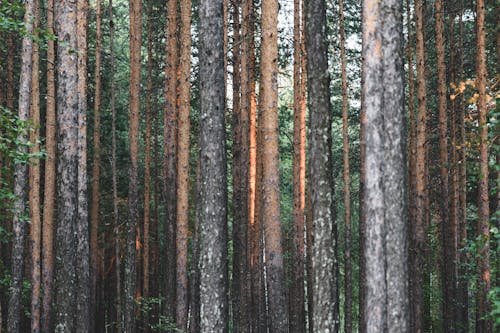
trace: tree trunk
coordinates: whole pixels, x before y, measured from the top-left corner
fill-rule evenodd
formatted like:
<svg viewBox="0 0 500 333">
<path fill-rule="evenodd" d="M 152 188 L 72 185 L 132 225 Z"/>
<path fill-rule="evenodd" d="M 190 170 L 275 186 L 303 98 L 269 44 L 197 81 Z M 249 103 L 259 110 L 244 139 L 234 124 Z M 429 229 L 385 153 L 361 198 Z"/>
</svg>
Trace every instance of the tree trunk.
<svg viewBox="0 0 500 333">
<path fill-rule="evenodd" d="M 13 205 L 13 218 L 12 222 L 13 234 L 12 256 L 11 263 L 12 266 L 10 288 L 10 295 L 8 308 L 7 331 L 17 333 L 20 329 L 22 277 L 23 272 L 24 252 L 24 239 L 26 215 L 27 214 L 25 201 L 26 195 L 26 187 L 28 179 L 28 167 L 27 163 L 17 163 L 15 167 L 14 194 L 16 198 Z M 29 118 L 31 93 L 33 40 L 30 36 L 33 32 L 35 4 L 33 0 L 25 1 L 25 11 L 24 22 L 26 30 L 26 37 L 22 39 L 21 72 L 19 88 L 19 95 L 18 116 L 20 121 L 27 122 Z M 19 146 L 16 148 L 22 153 L 27 153 L 27 138 L 28 140 L 27 128 L 18 134 Z M 13 104 L 13 98 L 8 92 L 8 104 L 12 103 L 12 106 L 8 106 L 11 111 Z M 8 82 L 14 83 L 12 77 Z"/>
<path fill-rule="evenodd" d="M 78 50 L 77 29 L 77 2 L 56 3 L 56 33 L 66 43 L 58 43 L 57 58 L 57 115 L 58 137 L 58 160 L 57 164 L 59 178 L 57 182 L 57 199 L 58 205 L 56 263 L 56 317 L 55 328 L 56 332 L 72 332 L 76 330 L 75 318 L 77 301 L 75 297 L 67 297 L 76 293 L 77 287 L 76 247 L 77 243 L 76 235 L 77 231 L 78 211 L 77 195 L 78 189 L 78 117 L 79 113 L 78 94 L 78 58 L 75 50 Z"/>
<path fill-rule="evenodd" d="M 180 55 L 179 70 L 180 74 L 179 91 L 179 95 L 180 103 L 178 111 L 178 135 L 177 140 L 178 144 L 177 177 L 177 289 L 177 327 L 182 330 L 187 331 L 188 309 L 188 266 L 187 262 L 188 258 L 188 237 L 189 205 L 188 201 L 189 195 L 189 155 L 190 121 L 189 117 L 190 111 L 190 63 L 191 41 L 190 31 L 191 27 L 191 0 L 186 0 L 181 2 L 180 8 L 181 12 L 180 49 Z"/>
<path fill-rule="evenodd" d="M 200 332 L 228 332 L 228 314 L 229 306 L 227 293 L 228 289 L 227 232 L 227 205 L 225 131 L 224 60 L 223 49 L 224 37 L 222 0 L 210 1 L 202 0 L 199 7 L 200 27 L 200 70 L 201 124 L 200 134 L 201 202 L 200 216 L 201 232 L 200 252 L 201 286 L 200 302 L 201 308 L 201 327 Z"/>
<path fill-rule="evenodd" d="M 302 15 L 303 8 L 301 8 L 302 1 L 298 0 L 294 0 L 294 70 L 293 74 L 294 104 L 294 128 L 293 145 L 294 149 L 293 168 L 293 231 L 292 235 L 293 241 L 293 255 L 292 270 L 293 274 L 291 287 L 289 291 L 290 328 L 290 332 L 299 333 L 305 333 L 305 310 L 304 306 L 305 302 L 304 287 L 304 259 L 305 203 L 306 135 L 306 110 L 303 98 L 305 97 L 302 91 L 303 86 L 302 81 L 306 79 L 304 73 L 301 73 L 303 57 L 302 50 Z"/>
<path fill-rule="evenodd" d="M 101 89 L 101 50 L 102 38 L 101 19 L 102 15 L 101 0 L 96 0 L 96 36 L 95 59 L 95 67 L 94 80 L 95 84 L 94 107 L 94 121 L 93 144 L 93 158 L 92 181 L 92 199 L 91 222 L 91 237 L 90 241 L 92 289 L 91 310 L 92 318 L 96 318 L 99 314 L 97 304 L 97 298 L 99 267 L 99 262 L 104 259 L 100 257 L 100 250 L 98 244 L 99 216 L 100 166 L 100 111 Z M 98 327 L 93 326 L 95 330 Z"/>
<path fill-rule="evenodd" d="M 135 304 L 136 264 L 135 251 L 136 253 L 136 228 L 139 215 L 138 208 L 138 175 L 139 171 L 138 167 L 140 108 L 140 78 L 141 56 L 141 34 L 142 20 L 141 11 L 142 3 L 138 0 L 131 0 L 130 3 L 130 116 L 129 130 L 130 152 L 129 179 L 128 208 L 128 219 L 126 225 L 126 235 L 127 233 L 125 264 L 125 282 L 124 286 L 125 302 L 125 323 L 124 332 L 130 333 L 135 332 Z"/>
<path fill-rule="evenodd" d="M 339 328 L 339 318 L 335 318 L 335 310 L 338 300 L 336 275 L 334 274 L 336 262 L 336 226 L 333 205 L 333 192 L 331 138 L 331 123 L 328 62 L 326 27 L 326 11 L 325 0 L 313 0 L 306 3 L 306 30 L 307 64 L 309 107 L 311 114 L 310 178 L 311 186 L 312 223 L 314 243 L 312 245 L 313 286 L 313 323 L 315 332 L 337 332 Z"/>
<path fill-rule="evenodd" d="M 264 243 L 266 262 L 266 279 L 269 310 L 269 316 L 270 330 L 277 333 L 282 332 L 288 332 L 288 317 L 284 281 L 284 266 L 282 244 L 282 236 L 280 216 L 278 135 L 278 86 L 277 82 L 278 70 L 278 47 L 277 38 L 278 32 L 277 28 L 278 0 L 263 0 L 262 5 L 262 37 L 261 60 L 261 94 L 258 98 L 262 116 L 259 120 L 259 126 L 262 130 L 262 181 L 261 212 L 264 229 Z"/>
<path fill-rule="evenodd" d="M 425 70 L 424 23 L 423 25 L 424 6 L 422 0 L 415 0 L 416 42 L 418 116 L 417 122 L 416 155 L 415 175 L 416 179 L 415 198 L 416 202 L 415 213 L 415 219 L 412 224 L 411 235 L 411 252 L 410 260 L 411 264 L 410 273 L 411 278 L 412 318 L 412 331 L 416 333 L 424 332 L 424 297 L 423 292 L 426 251 L 427 246 L 426 215 L 426 199 L 427 195 L 426 186 L 426 172 L 427 128 L 426 91 Z"/>
<path fill-rule="evenodd" d="M 344 251 L 344 259 L 345 283 L 344 287 L 345 291 L 344 316 L 344 329 L 346 333 L 352 332 L 352 276 L 351 253 L 351 230 L 350 185 L 349 154 L 348 121 L 348 98 L 347 75 L 347 64 L 345 46 L 344 15 L 344 9 L 343 0 L 339 0 L 339 19 L 341 62 L 342 97 L 343 137 L 343 172 L 344 194 L 344 222 L 345 226 Z"/>
<path fill-rule="evenodd" d="M 77 304 L 76 327 L 77 332 L 89 332 L 91 320 L 91 302 L 90 256 L 88 214 L 87 187 L 87 104 L 87 28 L 88 0 L 77 0 L 77 36 L 78 58 L 77 70 L 78 74 L 78 114 L 77 119 L 78 125 L 77 148 L 77 195 L 78 211 L 76 227 L 77 247 L 77 264 L 76 268 L 77 282 L 77 292 L 76 290 Z"/>
<path fill-rule="evenodd" d="M 56 106 L 55 94 L 56 92 L 55 83 L 55 44 L 53 40 L 49 39 L 47 43 L 47 87 L 45 131 L 46 153 L 44 183 L 44 191 L 42 237 L 42 280 L 43 288 L 42 313 L 41 317 L 42 325 L 42 332 L 48 332 L 52 330 L 52 311 L 54 276 L 54 265 L 55 261 L 54 252 L 54 233 L 55 229 L 54 220 L 56 185 Z M 49 35 L 54 33 L 54 0 L 48 0 L 47 5 L 47 27 Z"/>
<path fill-rule="evenodd" d="M 32 286 L 31 309 L 31 332 L 36 333 L 41 331 L 40 322 L 41 311 L 40 307 L 41 285 L 41 238 L 40 195 L 40 163 L 35 159 L 31 159 L 29 170 L 29 200 L 30 222 L 31 281 Z M 39 46 L 37 42 L 33 43 L 31 83 L 31 97 L 30 120 L 34 128 L 30 133 L 30 153 L 35 155 L 40 152 L 39 141 L 40 133 L 39 129 L 40 125 L 40 95 L 39 72 Z M 35 1 L 34 8 L 34 21 L 33 26 L 35 38 L 39 35 L 37 30 L 40 24 L 40 6 L 38 1 Z"/>
<path fill-rule="evenodd" d="M 200 268 L 199 264 L 200 258 L 200 235 L 201 193 L 200 194 L 201 185 L 200 151 L 198 147 L 197 152 L 197 157 L 196 190 L 196 199 L 195 216 L 193 238 L 193 258 L 191 278 L 190 309 L 190 318 L 189 333 L 196 333 L 200 332 Z"/>
<path fill-rule="evenodd" d="M 366 272 L 365 268 L 366 264 L 366 260 L 364 255 L 365 251 L 365 241 L 366 215 L 364 207 L 365 194 L 364 191 L 364 185 L 366 182 L 366 164 L 365 159 L 366 146 L 365 125 L 366 121 L 365 96 L 364 89 L 361 89 L 361 94 L 360 98 L 361 102 L 361 107 L 359 120 L 360 124 L 360 131 L 359 135 L 360 141 L 360 160 L 359 183 L 359 232 L 359 242 L 360 246 L 359 255 L 359 284 L 358 282 L 359 298 L 358 302 L 359 306 L 359 317 L 358 324 L 360 333 L 366 333 L 366 311 L 365 302 L 366 296 L 365 292 L 366 280 Z M 363 87 L 365 83 L 364 75 L 365 69 L 365 59 L 362 51 L 361 56 L 361 87 Z M 361 22 L 364 22 L 364 12 L 365 2 L 363 1 L 361 5 L 362 9 L 361 16 Z"/>
<path fill-rule="evenodd" d="M 479 247 L 478 251 L 477 264 L 479 276 L 477 295 L 476 332 L 481 333 L 485 333 L 492 332 L 491 320 L 484 318 L 490 312 L 490 303 L 488 299 L 488 294 L 491 288 L 490 271 L 490 264 L 489 260 L 490 252 L 489 242 L 490 238 L 489 229 L 489 204 L 488 181 L 489 177 L 488 162 L 488 134 L 487 115 L 488 113 L 486 87 L 487 82 L 485 32 L 484 22 L 485 18 L 485 7 L 484 0 L 477 0 L 476 5 L 476 27 L 477 37 L 476 60 L 476 86 L 478 93 L 477 107 L 479 118 L 478 124 L 479 128 L 479 168 L 478 191 L 478 210 L 477 235 L 479 238 Z"/>
<path fill-rule="evenodd" d="M 164 179 L 164 199 L 166 211 L 165 231 L 166 233 L 166 295 L 166 315 L 171 318 L 175 318 L 176 314 L 176 243 L 175 236 L 176 232 L 175 228 L 176 218 L 176 196 L 177 192 L 176 187 L 176 162 L 177 158 L 176 150 L 177 144 L 176 140 L 177 136 L 177 96 L 176 92 L 177 86 L 178 47 L 177 28 L 178 17 L 177 12 L 177 0 L 169 0 L 167 6 L 166 46 L 165 93 L 164 136 L 163 175 Z"/>
</svg>

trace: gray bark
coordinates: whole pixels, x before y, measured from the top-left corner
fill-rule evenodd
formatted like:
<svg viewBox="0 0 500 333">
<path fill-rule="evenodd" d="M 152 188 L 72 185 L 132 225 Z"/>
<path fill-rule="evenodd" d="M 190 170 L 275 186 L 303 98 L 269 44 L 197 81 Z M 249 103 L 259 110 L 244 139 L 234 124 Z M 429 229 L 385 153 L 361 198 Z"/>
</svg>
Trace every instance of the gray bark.
<svg viewBox="0 0 500 333">
<path fill-rule="evenodd" d="M 59 41 L 57 53 L 57 100 L 58 158 L 57 200 L 58 204 L 57 218 L 56 251 L 56 299 L 55 332 L 74 332 L 76 327 L 74 319 L 76 307 L 76 288 L 77 284 L 76 267 L 76 249 L 77 245 L 76 228 L 78 209 L 77 197 L 78 183 L 77 175 L 78 165 L 78 82 L 77 68 L 78 64 L 77 53 L 77 2 L 66 1 L 56 2 L 56 27 L 55 31 Z"/>
<path fill-rule="evenodd" d="M 200 23 L 200 72 L 201 116 L 200 142 L 201 194 L 200 221 L 201 225 L 200 246 L 200 255 L 201 285 L 200 294 L 201 332 L 205 333 L 214 332 L 228 332 L 228 305 L 227 216 L 226 155 L 225 147 L 224 95 L 223 12 L 222 0 L 202 0 L 199 7 Z"/>
<path fill-rule="evenodd" d="M 310 149 L 310 173 L 313 235 L 314 241 L 312 245 L 313 287 L 313 319 L 314 331 L 320 333 L 338 332 L 339 327 L 339 319 L 335 315 L 338 299 L 335 269 L 336 263 L 336 226 L 333 205 L 333 192 L 331 138 L 331 123 L 330 100 L 327 47 L 326 22 L 326 8 L 324 0 L 308 0 L 306 4 L 306 32 L 307 66 L 308 106 L 311 112 Z"/>
<path fill-rule="evenodd" d="M 16 198 L 13 208 L 13 219 L 12 223 L 13 229 L 14 239 L 12 247 L 12 257 L 11 262 L 12 266 L 9 303 L 8 309 L 7 328 L 8 332 L 19 332 L 20 328 L 21 293 L 22 285 L 24 250 L 25 224 L 27 222 L 26 199 L 26 188 L 28 177 L 28 168 L 27 163 L 16 163 L 15 167 L 14 194 Z M 30 0 L 25 2 L 25 14 L 24 19 L 26 30 L 26 37 L 22 40 L 21 71 L 19 90 L 18 115 L 20 121 L 28 121 L 30 108 L 31 86 L 32 57 L 33 43 L 31 36 L 33 29 L 33 22 L 35 5 L 33 0 Z M 24 154 L 28 152 L 27 147 L 28 135 L 27 129 L 17 135 L 20 143 L 17 149 Z"/>
<path fill-rule="evenodd" d="M 407 265 L 408 253 L 405 195 L 404 191 L 405 173 L 403 123 L 403 109 L 404 95 L 402 45 L 402 4 L 395 0 L 371 1 L 364 1 L 363 26 L 364 83 L 363 88 L 366 116 L 364 120 L 366 144 L 366 176 L 364 186 L 364 210 L 366 214 L 364 259 L 366 276 L 365 297 L 365 324 L 367 332 L 409 332 L 409 322 L 408 269 Z"/>
</svg>

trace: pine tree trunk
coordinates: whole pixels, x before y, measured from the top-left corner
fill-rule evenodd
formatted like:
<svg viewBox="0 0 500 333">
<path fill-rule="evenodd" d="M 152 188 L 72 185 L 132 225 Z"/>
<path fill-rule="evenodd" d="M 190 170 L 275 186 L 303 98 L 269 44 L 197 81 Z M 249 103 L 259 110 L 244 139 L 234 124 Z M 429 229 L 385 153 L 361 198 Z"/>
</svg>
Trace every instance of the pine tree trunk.
<svg viewBox="0 0 500 333">
<path fill-rule="evenodd" d="M 77 195 L 78 211 L 76 227 L 77 247 L 77 264 L 76 268 L 77 282 L 77 289 L 76 293 L 77 301 L 76 328 L 77 332 L 89 332 L 91 320 L 91 297 L 90 260 L 89 227 L 88 223 L 87 178 L 87 66 L 87 28 L 88 0 L 77 0 L 77 36 L 78 58 L 77 70 L 78 74 L 78 115 L 77 119 L 78 125 L 77 150 Z"/>
<path fill-rule="evenodd" d="M 42 332 L 48 332 L 52 330 L 52 311 L 54 279 L 54 266 L 55 262 L 54 249 L 54 241 L 55 221 L 54 219 L 56 188 L 56 115 L 55 58 L 55 42 L 49 39 L 47 46 L 47 96 L 46 100 L 45 139 L 46 153 L 44 183 L 44 191 L 42 237 L 42 275 L 43 293 L 41 321 L 42 328 Z M 47 27 L 49 35 L 54 33 L 54 0 L 48 0 L 47 5 Z"/>
<path fill-rule="evenodd" d="M 479 119 L 478 123 L 479 129 L 479 168 L 478 191 L 478 210 L 477 235 L 479 238 L 479 244 L 477 264 L 479 276 L 477 293 L 476 332 L 481 333 L 487 333 L 492 332 L 491 320 L 484 318 L 490 312 L 490 303 L 488 299 L 488 294 L 491 288 L 490 271 L 490 264 L 489 260 L 490 252 L 489 242 L 490 238 L 489 229 L 489 204 L 488 181 L 489 177 L 488 162 L 488 134 L 487 115 L 488 113 L 486 87 L 487 82 L 485 32 L 484 22 L 485 18 L 485 5 L 484 0 L 477 0 L 476 5 L 476 27 L 477 37 L 476 60 L 476 86 L 478 93 L 477 107 Z"/>
<path fill-rule="evenodd" d="M 423 25 L 424 6 L 422 0 L 415 0 L 416 44 L 418 116 L 417 122 L 416 155 L 415 175 L 416 179 L 415 198 L 416 202 L 415 213 L 415 219 L 411 226 L 411 254 L 410 258 L 411 264 L 410 274 L 411 278 L 412 314 L 412 331 L 417 333 L 424 332 L 424 297 L 423 292 L 425 264 L 427 235 L 426 226 L 426 204 L 427 198 L 426 183 L 426 172 L 427 130 L 426 89 L 425 72 L 424 23 Z"/>
<path fill-rule="evenodd" d="M 312 230 L 314 241 L 312 245 L 313 291 L 313 318 L 314 332 L 337 332 L 339 328 L 339 319 L 335 317 L 335 310 L 338 300 L 336 275 L 334 274 L 336 262 L 336 227 L 333 206 L 333 191 L 331 141 L 331 124 L 328 61 L 327 51 L 326 20 L 326 6 L 324 0 L 315 0 L 306 2 L 306 34 L 308 89 L 308 106 L 311 111 L 310 170 L 312 217 Z"/>
<path fill-rule="evenodd" d="M 164 140 L 164 154 L 163 158 L 164 200 L 166 212 L 165 228 L 166 236 L 165 240 L 166 244 L 166 263 L 165 267 L 166 271 L 166 280 L 165 291 L 166 303 L 165 314 L 171 318 L 176 318 L 176 241 L 175 236 L 176 232 L 175 228 L 176 220 L 176 196 L 177 192 L 176 187 L 176 163 L 177 157 L 176 150 L 177 144 L 176 140 L 177 136 L 177 77 L 178 55 L 179 51 L 177 34 L 178 10 L 176 0 L 169 0 L 167 4 L 166 46 L 165 91 L 165 99 L 164 130 L 163 134 Z"/>
<path fill-rule="evenodd" d="M 102 34 L 101 23 L 102 11 L 101 0 L 96 0 L 96 36 L 95 59 L 95 67 L 94 80 L 95 84 L 94 105 L 93 152 L 92 185 L 91 231 L 90 238 L 91 266 L 91 279 L 92 287 L 91 312 L 94 323 L 97 320 L 97 316 L 99 316 L 97 299 L 99 267 L 99 262 L 104 259 L 100 257 L 100 251 L 98 243 L 99 217 L 100 168 L 100 113 L 101 91 L 101 54 Z M 97 329 L 97 326 L 93 325 L 94 329 Z"/>
<path fill-rule="evenodd" d="M 278 47 L 277 38 L 278 32 L 277 28 L 278 0 L 263 0 L 262 5 L 262 37 L 261 60 L 261 94 L 259 98 L 259 106 L 261 110 L 262 116 L 259 120 L 259 126 L 262 131 L 262 181 L 261 212 L 263 221 L 266 273 L 267 294 L 268 298 L 270 330 L 275 333 L 288 332 L 288 315 L 284 282 L 284 265 L 282 243 L 282 234 L 280 220 L 279 171 L 278 138 L 278 115 L 277 111 L 278 101 L 278 86 L 277 82 L 278 70 Z"/>
<path fill-rule="evenodd" d="M 197 157 L 196 190 L 196 200 L 194 228 L 192 245 L 193 247 L 193 259 L 191 276 L 190 311 L 190 318 L 189 333 L 196 333 L 200 332 L 200 268 L 199 264 L 200 258 L 200 234 L 201 194 L 200 192 L 201 186 L 200 151 L 198 147 L 197 152 Z"/>
<path fill-rule="evenodd" d="M 344 257 L 345 283 L 344 287 L 345 291 L 344 316 L 344 329 L 346 333 L 352 332 L 352 276 L 351 253 L 351 230 L 350 185 L 349 154 L 348 121 L 348 98 L 347 75 L 347 64 L 345 46 L 344 15 L 344 9 L 343 0 L 339 0 L 339 11 L 341 64 L 342 95 L 343 139 L 343 172 L 344 194 L 344 222 L 345 226 L 344 251 Z"/>
<path fill-rule="evenodd" d="M 7 327 L 7 331 L 15 333 L 19 332 L 20 328 L 21 312 L 21 296 L 24 255 L 24 240 L 26 215 L 27 213 L 25 201 L 26 195 L 26 187 L 28 179 L 28 168 L 27 163 L 17 163 L 15 167 L 14 194 L 16 198 L 13 205 L 13 216 L 12 223 L 13 239 L 11 263 L 12 267 L 11 273 L 10 294 L 8 309 Z M 26 37 L 22 38 L 21 69 L 21 73 L 19 87 L 19 93 L 18 116 L 20 121 L 28 122 L 30 111 L 30 107 L 32 71 L 32 63 L 33 41 L 30 36 L 33 31 L 35 5 L 34 1 L 30 0 L 25 2 L 25 9 L 24 22 L 26 30 Z M 16 149 L 22 153 L 27 153 L 27 144 L 28 137 L 27 130 L 24 130 L 18 134 L 19 145 Z M 13 77 L 8 77 L 8 104 L 8 108 L 13 111 L 13 92 L 9 91 L 13 85 Z M 12 75 L 8 71 L 8 76 Z"/>
<path fill-rule="evenodd" d="M 139 215 L 138 190 L 139 183 L 138 178 L 139 168 L 138 164 L 139 142 L 140 106 L 140 78 L 141 56 L 141 25 L 142 27 L 141 15 L 142 3 L 138 0 L 130 0 L 130 119 L 129 128 L 130 154 L 129 177 L 128 210 L 128 219 L 126 225 L 126 232 L 127 238 L 126 242 L 125 273 L 124 293 L 125 297 L 125 310 L 124 308 L 125 321 L 124 332 L 131 333 L 135 332 L 135 304 L 136 270 L 136 229 Z"/>
<path fill-rule="evenodd" d="M 190 113 L 190 63 L 191 41 L 190 31 L 191 27 L 191 0 L 186 0 L 181 2 L 180 7 L 181 20 L 180 39 L 180 52 L 179 73 L 180 71 L 179 94 L 180 104 L 178 110 L 178 133 L 177 142 L 178 146 L 177 175 L 177 236 L 176 240 L 177 244 L 177 318 L 177 327 L 182 330 L 187 331 L 188 309 L 188 239 L 189 205 L 188 201 L 189 195 L 189 165 Z"/>
<path fill-rule="evenodd" d="M 29 200 L 30 222 L 30 241 L 31 263 L 31 283 L 32 287 L 31 308 L 31 332 L 35 333 L 39 333 L 41 329 L 40 324 L 41 309 L 40 307 L 41 285 L 41 237 L 40 194 L 40 163 L 35 159 L 31 159 L 29 169 Z M 31 155 L 40 153 L 39 141 L 40 133 L 39 129 L 40 125 L 40 95 L 39 72 L 39 46 L 37 42 L 33 43 L 32 63 L 30 120 L 34 128 L 30 133 L 30 141 L 31 145 L 30 150 Z M 35 1 L 34 7 L 34 34 L 36 38 L 39 35 L 37 30 L 40 24 L 40 6 L 38 1 Z"/>
<path fill-rule="evenodd" d="M 228 313 L 229 307 L 228 294 L 227 229 L 227 204 L 225 135 L 224 60 L 223 49 L 224 37 L 222 0 L 207 1 L 202 0 L 199 7 L 200 27 L 200 71 L 201 125 L 200 133 L 201 203 L 200 215 L 201 233 L 200 251 L 201 287 L 200 301 L 201 309 L 201 333 L 214 332 L 228 333 Z"/>
<path fill-rule="evenodd" d="M 302 52 L 302 15 L 303 8 L 301 8 L 302 1 L 298 0 L 294 0 L 294 70 L 293 78 L 294 100 L 294 128 L 293 145 L 294 149 L 293 166 L 293 227 L 292 240 L 293 244 L 292 281 L 291 287 L 289 290 L 290 332 L 301 333 L 305 333 L 305 310 L 304 306 L 305 302 L 304 287 L 304 264 L 305 198 L 306 134 L 306 109 L 303 100 L 304 96 L 302 92 L 303 85 L 301 80 L 305 80 L 304 73 L 301 73 L 303 57 Z"/>
</svg>

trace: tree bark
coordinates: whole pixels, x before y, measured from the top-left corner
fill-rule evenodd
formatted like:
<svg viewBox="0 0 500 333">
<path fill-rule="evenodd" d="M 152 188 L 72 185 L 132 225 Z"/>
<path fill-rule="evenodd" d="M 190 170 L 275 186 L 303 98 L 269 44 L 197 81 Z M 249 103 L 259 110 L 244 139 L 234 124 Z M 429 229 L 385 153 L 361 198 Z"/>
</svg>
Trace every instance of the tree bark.
<svg viewBox="0 0 500 333">
<path fill-rule="evenodd" d="M 479 247 L 478 251 L 477 264 L 479 276 L 477 293 L 476 332 L 481 333 L 485 333 L 492 332 L 492 325 L 490 320 L 484 317 L 490 312 L 490 303 L 488 299 L 488 294 L 491 288 L 490 271 L 490 264 L 489 260 L 490 254 L 489 239 L 490 241 L 489 224 L 489 202 L 488 181 L 489 177 L 488 160 L 488 133 L 487 116 L 488 112 L 486 88 L 487 73 L 486 66 L 486 54 L 485 29 L 484 25 L 485 15 L 485 5 L 484 0 L 477 0 L 476 5 L 476 29 L 477 37 L 476 60 L 476 86 L 479 95 L 477 102 L 479 134 L 479 168 L 478 191 L 478 208 L 477 235 L 479 238 Z"/>
<path fill-rule="evenodd" d="M 125 268 L 125 282 L 124 286 L 125 302 L 125 310 L 124 308 L 125 321 L 124 332 L 130 333 L 135 332 L 135 296 L 136 274 L 136 228 L 139 216 L 138 207 L 138 175 L 139 171 L 138 167 L 140 108 L 140 82 L 141 50 L 142 4 L 140 0 L 131 0 L 130 3 L 130 104 L 130 117 L 129 130 L 130 152 L 129 179 L 128 208 L 128 219 L 126 225 L 126 232 L 127 238 L 126 245 Z"/>
<path fill-rule="evenodd" d="M 54 233 L 55 229 L 54 220 L 56 188 L 56 104 L 55 94 L 56 92 L 55 81 L 55 44 L 53 40 L 49 39 L 47 43 L 47 88 L 45 130 L 46 153 L 44 183 L 44 191 L 42 237 L 42 276 L 43 292 L 41 322 L 42 332 L 49 332 L 52 328 L 52 311 L 54 276 L 54 266 L 55 262 L 54 251 Z M 47 5 L 47 27 L 49 35 L 54 33 L 54 0 L 48 0 Z"/>
<path fill-rule="evenodd" d="M 342 98 L 343 138 L 343 172 L 344 194 L 344 222 L 345 226 L 344 245 L 344 269 L 345 273 L 344 287 L 345 291 L 344 316 L 344 329 L 346 333 L 352 332 L 352 276 L 351 253 L 351 234 L 350 181 L 349 158 L 348 117 L 348 98 L 347 75 L 347 64 L 345 46 L 344 15 L 344 7 L 343 0 L 339 0 L 339 21 L 341 64 Z"/>
<path fill-rule="evenodd" d="M 27 214 L 25 201 L 26 197 L 26 187 L 28 179 L 28 168 L 27 163 L 17 163 L 15 167 L 14 194 L 16 198 L 13 204 L 13 214 L 12 225 L 14 238 L 12 247 L 10 295 L 9 299 L 7 325 L 7 331 L 15 333 L 19 332 L 20 328 L 21 310 L 21 294 L 23 273 L 24 251 L 24 237 Z M 27 122 L 29 118 L 31 93 L 33 40 L 30 36 L 33 32 L 35 4 L 33 0 L 25 1 L 25 9 L 24 22 L 26 30 L 26 37 L 22 38 L 21 69 L 19 88 L 18 116 L 20 121 Z M 18 134 L 19 147 L 16 148 L 22 153 L 27 153 L 27 142 L 28 138 L 27 129 L 25 129 Z M 8 92 L 8 108 L 13 111 L 13 92 Z M 9 91 L 13 82 L 13 76 L 7 80 L 12 84 L 7 86 Z"/>
<path fill-rule="evenodd" d="M 190 33 L 191 25 L 191 0 L 186 0 L 181 2 L 180 7 L 181 12 L 180 47 L 180 55 L 179 70 L 180 74 L 179 91 L 179 95 L 180 103 L 178 111 L 178 134 L 177 141 L 178 145 L 177 176 L 177 281 L 177 325 L 179 329 L 187 331 L 188 309 L 188 296 L 187 292 L 188 288 L 188 237 L 189 205 L 188 201 L 189 195 L 189 165 L 190 113 L 190 67 L 191 37 Z"/>
<path fill-rule="evenodd" d="M 92 318 L 96 318 L 99 314 L 97 304 L 98 277 L 99 273 L 99 262 L 104 259 L 100 257 L 100 251 L 98 243 L 99 217 L 100 168 L 100 114 L 101 92 L 101 56 L 102 34 L 101 22 L 102 12 L 101 0 L 96 0 L 96 36 L 95 59 L 95 67 L 94 80 L 95 84 L 94 103 L 94 121 L 93 146 L 92 190 L 91 231 L 90 238 L 91 266 L 91 277 L 92 289 L 91 308 Z M 93 329 L 98 329 L 95 325 Z"/>
<path fill-rule="evenodd" d="M 31 306 L 31 332 L 35 333 L 39 333 L 41 329 L 40 322 L 41 310 L 40 306 L 41 286 L 41 232 L 40 199 L 40 163 L 34 158 L 30 160 L 29 173 L 29 200 L 30 224 L 31 278 L 32 289 Z M 30 154 L 39 154 L 40 150 L 39 144 L 40 130 L 39 132 L 40 120 L 40 95 L 39 72 L 39 44 L 34 41 L 32 55 L 31 94 L 30 120 L 34 128 L 30 132 Z M 40 24 L 40 5 L 38 1 L 34 2 L 34 21 L 33 26 L 35 38 L 39 35 L 37 30 Z"/>
<path fill-rule="evenodd" d="M 306 3 L 306 33 L 308 92 L 308 106 L 311 111 L 310 182 L 311 182 L 312 230 L 314 241 L 312 245 L 313 293 L 313 318 L 314 332 L 337 332 L 339 328 L 339 318 L 335 318 L 335 310 L 338 300 L 336 275 L 334 274 L 336 263 L 336 225 L 333 206 L 333 192 L 331 138 L 331 123 L 328 62 L 326 27 L 326 6 L 324 0 L 311 0 Z"/>
<path fill-rule="evenodd" d="M 424 297 L 423 292 L 426 250 L 427 246 L 426 215 L 426 199 L 427 195 L 426 186 L 426 172 L 427 130 L 426 121 L 427 123 L 426 96 L 424 31 L 423 15 L 424 17 L 424 6 L 422 0 L 415 0 L 414 5 L 415 18 L 417 75 L 417 91 L 418 105 L 416 149 L 416 157 L 415 174 L 416 180 L 415 197 L 416 195 L 415 219 L 412 224 L 411 235 L 411 250 L 410 255 L 411 275 L 412 321 L 412 331 L 416 333 L 424 332 Z"/>
<path fill-rule="evenodd" d="M 294 66 L 293 79 L 294 101 L 294 128 L 293 145 L 294 149 L 293 166 L 293 231 L 292 235 L 293 247 L 293 257 L 292 270 L 293 274 L 291 287 L 289 291 L 290 332 L 299 333 L 305 333 L 305 321 L 304 268 L 304 252 L 305 244 L 304 240 L 305 222 L 305 182 L 306 160 L 306 111 L 304 98 L 302 81 L 305 80 L 305 76 L 302 72 L 302 62 L 304 59 L 302 52 L 302 33 L 303 29 L 302 20 L 303 2 L 299 0 L 294 0 Z"/>
<path fill-rule="evenodd" d="M 224 36 L 222 0 L 209 1 L 202 0 L 199 7 L 200 27 L 200 73 L 201 121 L 200 138 L 201 198 L 200 221 L 201 227 L 200 258 L 201 282 L 200 304 L 201 332 L 228 332 L 228 312 L 229 308 L 227 292 L 228 288 L 227 236 L 227 203 L 225 133 L 224 59 L 223 50 Z"/>
<path fill-rule="evenodd" d="M 278 128 L 278 85 L 277 81 L 278 71 L 278 46 L 277 39 L 278 31 L 277 27 L 278 1 L 274 0 L 263 0 L 262 5 L 262 37 L 261 60 L 261 93 L 259 101 L 262 116 L 259 120 L 259 126 L 262 131 L 262 184 L 261 209 L 264 231 L 264 240 L 266 275 L 270 330 L 277 333 L 282 332 L 288 332 L 288 315 L 284 282 L 284 266 L 280 217 L 279 175 Z"/>
</svg>

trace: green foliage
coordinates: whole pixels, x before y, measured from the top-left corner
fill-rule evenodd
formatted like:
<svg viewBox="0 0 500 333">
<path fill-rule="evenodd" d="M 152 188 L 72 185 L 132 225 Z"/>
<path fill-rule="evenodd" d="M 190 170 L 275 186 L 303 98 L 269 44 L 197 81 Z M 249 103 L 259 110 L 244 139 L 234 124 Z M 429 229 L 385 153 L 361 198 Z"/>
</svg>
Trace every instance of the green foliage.
<svg viewBox="0 0 500 333">
<path fill-rule="evenodd" d="M 171 332 L 176 332 L 183 333 L 184 331 L 178 328 L 175 324 L 175 320 L 169 317 L 160 314 L 157 319 L 153 322 L 147 322 L 146 325 L 154 332 L 162 332 L 166 331 Z M 152 314 L 155 308 L 159 308 L 163 300 L 162 298 L 149 297 L 149 298 L 142 297 L 136 301 L 137 307 L 142 318 L 151 318 Z"/>
</svg>

